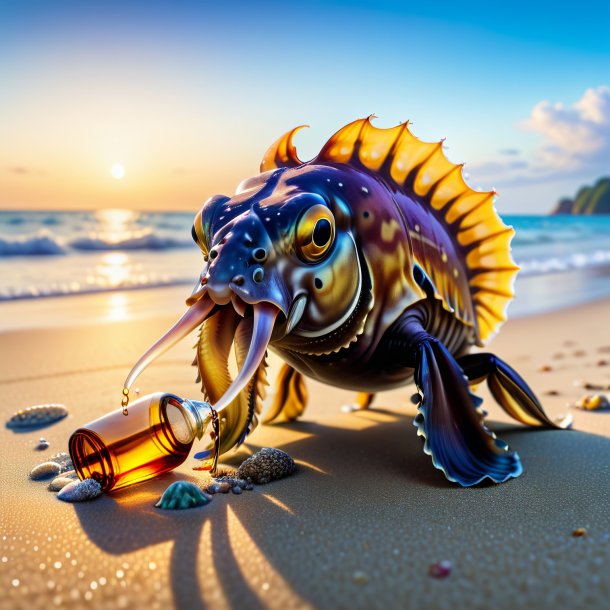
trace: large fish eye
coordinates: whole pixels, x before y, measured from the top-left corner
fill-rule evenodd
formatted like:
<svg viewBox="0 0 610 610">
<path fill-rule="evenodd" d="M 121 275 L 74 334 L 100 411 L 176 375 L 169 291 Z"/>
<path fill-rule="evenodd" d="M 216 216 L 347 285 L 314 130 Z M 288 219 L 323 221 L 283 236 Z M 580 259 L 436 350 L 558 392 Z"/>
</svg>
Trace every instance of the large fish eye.
<svg viewBox="0 0 610 610">
<path fill-rule="evenodd" d="M 317 204 L 306 210 L 300 218 L 297 225 L 296 234 L 296 245 L 299 256 L 306 262 L 315 262 L 321 259 L 328 251 L 332 245 L 334 239 L 335 229 L 335 223 L 333 214 L 327 207 L 321 204 Z"/>
</svg>

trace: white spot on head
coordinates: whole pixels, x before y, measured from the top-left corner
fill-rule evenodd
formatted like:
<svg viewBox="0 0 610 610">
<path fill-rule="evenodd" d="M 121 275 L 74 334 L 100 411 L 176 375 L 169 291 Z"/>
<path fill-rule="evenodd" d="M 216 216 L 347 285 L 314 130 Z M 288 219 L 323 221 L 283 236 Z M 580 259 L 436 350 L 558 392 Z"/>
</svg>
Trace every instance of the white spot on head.
<svg viewBox="0 0 610 610">
<path fill-rule="evenodd" d="M 343 187 L 343 183 L 341 182 L 339 182 L 338 185 L 339 187 Z"/>
<path fill-rule="evenodd" d="M 329 183 L 332 181 L 330 180 L 332 179 L 328 178 L 325 180 Z"/>
<path fill-rule="evenodd" d="M 221 216 L 220 215 L 219 220 L 223 220 L 225 218 L 224 214 L 223 216 Z"/>
<path fill-rule="evenodd" d="M 368 187 L 362 186 L 361 189 L 364 194 L 368 194 L 369 192 L 367 188 Z"/>
<path fill-rule="evenodd" d="M 416 232 L 419 232 L 420 231 L 420 227 L 419 224 L 415 224 L 414 228 Z"/>
</svg>

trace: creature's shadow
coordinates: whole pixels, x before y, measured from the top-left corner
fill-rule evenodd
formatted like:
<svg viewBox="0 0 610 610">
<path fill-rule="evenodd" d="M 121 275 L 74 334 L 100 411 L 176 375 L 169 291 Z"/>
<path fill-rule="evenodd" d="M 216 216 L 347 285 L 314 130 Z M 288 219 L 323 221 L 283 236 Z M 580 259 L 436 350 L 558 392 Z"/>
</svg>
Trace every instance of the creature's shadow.
<svg viewBox="0 0 610 610">
<path fill-rule="evenodd" d="M 370 511 L 368 492 L 375 486 L 385 496 L 382 510 L 393 511 L 391 519 L 404 520 L 403 528 L 412 528 L 415 521 L 425 519 L 427 501 L 461 503 L 462 510 L 475 499 L 480 503 L 482 494 L 512 498 L 500 486 L 463 489 L 446 481 L 441 473 L 433 468 L 416 437 L 411 418 L 387 411 L 380 416 L 364 412 L 345 416 L 369 418 L 372 424 L 360 431 L 305 422 L 280 425 L 305 434 L 296 441 L 280 446 L 301 463 L 300 471 L 295 477 L 247 492 L 240 496 L 220 496 L 204 508 L 182 511 L 164 511 L 154 508 L 154 504 L 169 483 L 186 477 L 171 474 L 105 497 L 95 503 L 75 505 L 82 526 L 92 541 L 106 552 L 119 555 L 173 540 L 170 571 L 175 606 L 201 610 L 206 607 L 202 594 L 199 574 L 207 567 L 197 564 L 203 528 L 210 520 L 212 555 L 226 600 L 232 608 L 262 608 L 263 604 L 244 576 L 231 546 L 228 507 L 237 518 L 262 555 L 303 600 L 313 602 L 311 593 L 287 549 L 298 548 L 301 555 L 299 561 L 317 561 L 320 551 L 315 542 L 304 539 L 297 530 L 310 527 L 314 532 L 320 517 L 319 509 L 311 504 L 319 499 L 333 498 L 333 506 L 324 513 L 324 528 L 345 527 L 344 516 L 351 513 L 355 504 L 362 504 L 361 511 Z M 501 426 L 500 436 L 509 442 L 531 447 L 535 437 L 581 434 L 559 431 L 526 432 L 524 428 Z M 278 526 L 285 532 L 279 545 L 277 536 Z M 410 512 L 400 510 L 410 502 Z M 414 496 L 421 499 L 417 505 L 412 505 Z M 250 450 L 255 451 L 259 448 L 249 442 Z M 277 502 L 270 502 L 266 494 L 272 495 Z"/>
</svg>

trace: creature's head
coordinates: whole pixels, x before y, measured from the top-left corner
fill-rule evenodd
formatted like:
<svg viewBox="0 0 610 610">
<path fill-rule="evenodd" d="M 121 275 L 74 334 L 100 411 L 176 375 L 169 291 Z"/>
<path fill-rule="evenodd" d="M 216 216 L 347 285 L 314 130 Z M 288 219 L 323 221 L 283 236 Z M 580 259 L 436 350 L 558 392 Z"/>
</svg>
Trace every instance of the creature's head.
<svg viewBox="0 0 610 610">
<path fill-rule="evenodd" d="M 292 350 L 320 354 L 339 349 L 362 331 L 362 318 L 352 315 L 359 302 L 363 278 L 356 242 L 352 231 L 350 210 L 336 193 L 339 169 L 312 165 L 289 169 L 280 168 L 265 172 L 240 184 L 234 197 L 214 196 L 207 201 L 195 218 L 192 234 L 203 255 L 203 268 L 194 290 L 187 302 L 189 308 L 182 318 L 143 356 L 127 378 L 126 387 L 130 386 L 137 375 L 160 354 L 199 325 L 203 324 L 198 353 L 198 363 L 205 390 L 217 410 L 224 408 L 246 387 L 262 361 L 269 342 L 289 345 Z M 226 359 L 233 340 L 238 358 L 242 355 L 241 369 L 232 385 L 226 383 L 227 369 L 223 362 L 221 371 L 210 359 Z M 240 345 L 245 339 L 250 345 Z M 207 341 L 216 345 L 201 345 Z"/>
</svg>

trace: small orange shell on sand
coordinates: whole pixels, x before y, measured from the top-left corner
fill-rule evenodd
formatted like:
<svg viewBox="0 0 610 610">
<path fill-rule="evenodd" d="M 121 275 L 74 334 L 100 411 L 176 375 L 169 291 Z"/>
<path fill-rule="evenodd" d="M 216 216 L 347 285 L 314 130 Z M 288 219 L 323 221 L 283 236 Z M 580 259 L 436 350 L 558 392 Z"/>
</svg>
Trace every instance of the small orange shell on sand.
<svg viewBox="0 0 610 610">
<path fill-rule="evenodd" d="M 586 394 L 577 401 L 576 406 L 584 410 L 597 410 L 610 409 L 610 403 L 605 395 L 601 394 L 594 394 L 592 395 Z"/>
</svg>

